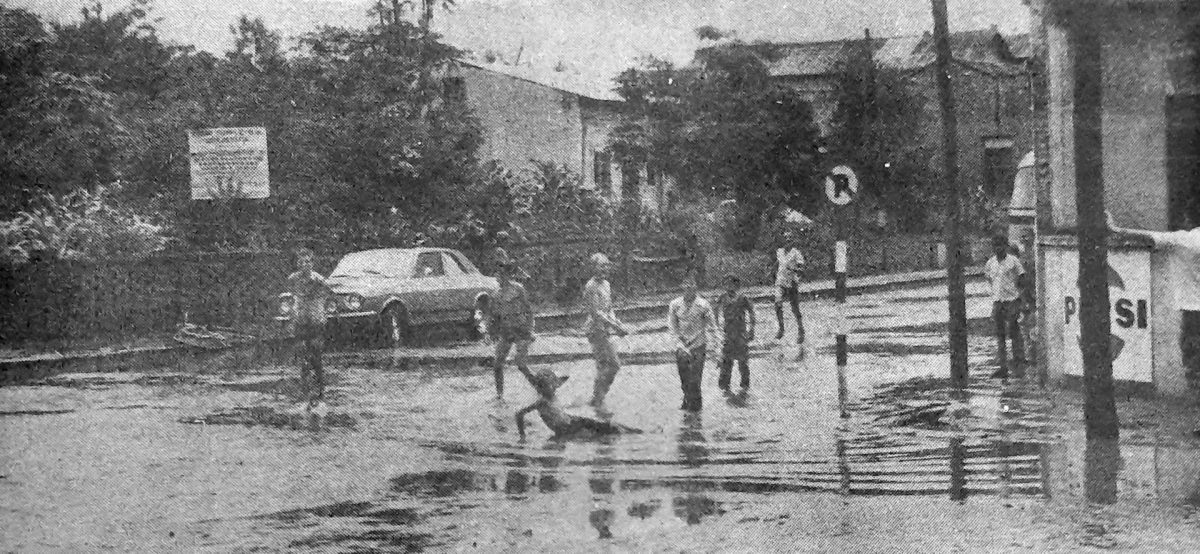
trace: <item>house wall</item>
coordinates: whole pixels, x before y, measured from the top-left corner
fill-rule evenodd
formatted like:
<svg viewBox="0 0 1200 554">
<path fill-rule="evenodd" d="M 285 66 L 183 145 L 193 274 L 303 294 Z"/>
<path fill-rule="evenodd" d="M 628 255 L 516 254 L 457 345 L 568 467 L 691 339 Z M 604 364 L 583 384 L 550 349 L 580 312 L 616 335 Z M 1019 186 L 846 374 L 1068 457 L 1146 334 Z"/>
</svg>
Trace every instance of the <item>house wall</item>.
<svg viewBox="0 0 1200 554">
<path fill-rule="evenodd" d="M 814 122 L 817 126 L 822 136 L 829 136 L 833 130 L 833 118 L 837 107 L 836 78 L 832 76 L 780 76 L 780 82 L 798 93 L 809 102 L 813 110 Z"/>
<path fill-rule="evenodd" d="M 965 64 L 953 63 L 951 74 L 951 84 L 957 122 L 959 182 L 974 191 L 981 190 L 985 183 L 985 140 L 991 138 L 1011 139 L 1012 143 L 1011 157 L 1006 161 L 1010 171 L 1014 173 L 1022 156 L 1033 148 L 1033 117 L 1027 79 L 1017 66 L 1011 66 L 1012 74 L 996 74 L 977 70 Z M 911 76 L 915 91 L 924 96 L 925 121 L 931 122 L 914 132 L 915 137 L 931 154 L 929 164 L 932 169 L 942 168 L 941 130 L 942 126 L 934 68 L 931 64 Z"/>
<path fill-rule="evenodd" d="M 1102 51 L 1102 138 L 1105 203 L 1118 226 L 1165 231 L 1168 221 L 1168 192 L 1166 165 L 1166 98 L 1176 86 L 1168 69 L 1171 45 L 1184 37 L 1174 8 L 1131 8 L 1123 4 L 1111 3 L 1091 9 L 1104 11 L 1099 28 Z M 1072 237 L 1076 221 L 1073 128 L 1073 52 L 1068 24 L 1071 13 L 1054 13 L 1043 6 L 1049 83 L 1048 118 L 1050 176 L 1039 183 L 1050 197 L 1049 210 L 1040 214 L 1047 234 L 1042 242 Z M 1170 303 L 1173 294 L 1165 253 L 1157 251 L 1150 254 L 1152 357 L 1154 387 L 1160 394 L 1178 396 L 1189 394 L 1179 347 L 1180 313 Z M 1042 330 L 1052 378 L 1056 369 L 1053 359 L 1062 356 L 1062 349 L 1075 347 L 1049 327 Z M 1053 260 L 1041 254 L 1046 270 L 1040 278 L 1055 271 Z M 1047 305 L 1046 287 L 1040 286 L 1042 294 L 1039 304 Z"/>
<path fill-rule="evenodd" d="M 468 104 L 481 124 L 484 139 L 479 154 L 482 159 L 495 159 L 509 169 L 518 172 L 533 168 L 531 160 L 550 161 L 564 166 L 580 175 L 584 174 L 581 156 L 583 137 L 582 113 L 578 96 L 549 87 L 463 64 L 461 70 Z"/>
</svg>

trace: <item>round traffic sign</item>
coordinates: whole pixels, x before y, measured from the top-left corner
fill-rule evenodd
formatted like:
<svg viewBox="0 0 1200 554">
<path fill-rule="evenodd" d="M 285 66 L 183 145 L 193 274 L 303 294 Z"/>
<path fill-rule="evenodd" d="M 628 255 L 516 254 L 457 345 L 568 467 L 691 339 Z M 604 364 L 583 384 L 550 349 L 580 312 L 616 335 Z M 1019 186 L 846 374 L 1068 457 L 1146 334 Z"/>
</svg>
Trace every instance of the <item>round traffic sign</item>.
<svg viewBox="0 0 1200 554">
<path fill-rule="evenodd" d="M 858 193 L 859 182 L 855 173 L 849 166 L 839 165 L 830 170 L 825 179 L 825 193 L 828 199 L 835 205 L 848 205 Z"/>
</svg>

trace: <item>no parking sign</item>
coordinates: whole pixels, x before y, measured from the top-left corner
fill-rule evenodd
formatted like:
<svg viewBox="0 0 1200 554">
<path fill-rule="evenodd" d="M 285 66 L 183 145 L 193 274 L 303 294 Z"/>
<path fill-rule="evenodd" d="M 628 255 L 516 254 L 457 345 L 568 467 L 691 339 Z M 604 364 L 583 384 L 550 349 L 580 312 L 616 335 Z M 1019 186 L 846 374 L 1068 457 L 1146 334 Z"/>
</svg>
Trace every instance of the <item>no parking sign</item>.
<svg viewBox="0 0 1200 554">
<path fill-rule="evenodd" d="M 825 179 L 824 186 L 826 196 L 834 205 L 843 206 L 848 204 L 857 196 L 859 189 L 859 181 L 854 171 L 846 165 L 838 165 L 830 170 Z"/>
</svg>

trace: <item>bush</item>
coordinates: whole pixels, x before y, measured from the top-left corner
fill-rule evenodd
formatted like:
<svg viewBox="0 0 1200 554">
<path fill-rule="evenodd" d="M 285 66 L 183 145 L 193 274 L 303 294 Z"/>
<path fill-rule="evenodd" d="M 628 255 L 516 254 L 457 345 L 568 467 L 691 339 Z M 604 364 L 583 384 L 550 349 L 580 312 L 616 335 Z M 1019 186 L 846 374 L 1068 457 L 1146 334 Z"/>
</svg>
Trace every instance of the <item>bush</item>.
<svg viewBox="0 0 1200 554">
<path fill-rule="evenodd" d="M 93 261 L 148 254 L 164 249 L 170 240 L 163 225 L 156 224 L 152 219 L 122 205 L 115 199 L 120 187 L 116 185 L 111 187 L 98 187 L 94 192 L 80 189 L 62 196 L 45 196 L 40 205 L 18 213 L 15 218 L 0 223 L 0 239 L 3 245 L 3 263 L 11 268 L 26 264 L 34 257 L 62 260 Z"/>
</svg>

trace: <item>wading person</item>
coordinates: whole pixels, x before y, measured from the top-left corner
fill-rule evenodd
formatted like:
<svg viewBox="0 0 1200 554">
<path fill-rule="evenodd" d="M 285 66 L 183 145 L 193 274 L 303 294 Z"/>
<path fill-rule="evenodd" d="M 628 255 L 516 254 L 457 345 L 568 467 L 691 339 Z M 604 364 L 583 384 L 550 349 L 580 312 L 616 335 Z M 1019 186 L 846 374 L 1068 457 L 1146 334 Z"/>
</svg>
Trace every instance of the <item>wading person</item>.
<svg viewBox="0 0 1200 554">
<path fill-rule="evenodd" d="M 984 272 L 991 286 L 992 310 L 997 342 L 999 367 L 992 376 L 998 378 L 1007 378 L 1009 374 L 1008 367 L 1008 341 L 1012 342 L 1012 351 L 1014 363 L 1025 364 L 1023 349 L 1022 335 L 1018 320 L 1021 308 L 1019 283 L 1024 272 L 1023 266 L 1017 258 L 1009 254 L 1009 243 L 1005 236 L 996 236 L 992 238 L 993 256 L 985 262 Z"/>
<path fill-rule="evenodd" d="M 805 332 L 802 315 L 799 308 L 799 300 L 798 287 L 801 267 L 805 264 L 805 259 L 798 247 L 798 240 L 794 231 L 789 230 L 784 233 L 784 245 L 776 250 L 775 303 L 775 312 L 778 328 L 775 340 L 783 339 L 785 332 L 783 305 L 785 301 L 789 304 L 797 326 L 797 344 L 803 344 L 805 339 Z"/>
<path fill-rule="evenodd" d="M 683 398 L 681 409 L 692 412 L 700 411 L 702 404 L 701 381 L 707 350 L 707 334 L 715 330 L 716 321 L 709 303 L 697 295 L 697 286 L 694 276 L 688 275 L 683 282 L 683 295 L 671 301 L 669 305 L 668 320 L 669 333 L 676 339 L 675 353 Z"/>
<path fill-rule="evenodd" d="M 527 380 L 531 380 L 532 376 L 526 362 L 529 347 L 534 339 L 534 315 L 526 290 L 522 284 L 514 280 L 517 269 L 512 260 L 506 254 L 497 258 L 498 282 L 499 286 L 494 299 L 484 308 L 488 313 L 490 334 L 496 339 L 493 367 L 497 398 L 503 398 L 504 382 L 504 364 L 511 349 L 515 346 L 514 363 Z"/>
<path fill-rule="evenodd" d="M 588 339 L 591 346 L 596 366 L 596 373 L 593 394 L 590 404 L 595 408 L 602 409 L 605 398 L 620 369 L 620 364 L 617 353 L 611 339 L 611 335 L 625 336 L 627 331 L 617 317 L 612 305 L 611 287 L 608 278 L 611 268 L 610 260 L 603 253 L 596 253 L 591 258 L 593 269 L 593 277 L 586 283 L 584 291 L 584 302 L 588 311 L 588 319 L 585 325 Z"/>
<path fill-rule="evenodd" d="M 1168 256 L 1169 278 L 1173 291 L 1172 301 L 1173 307 L 1181 312 L 1179 341 L 1182 361 L 1186 376 L 1193 388 L 1200 386 L 1200 227 L 1195 226 L 1194 219 L 1185 215 L 1182 230 L 1163 232 L 1130 229 L 1115 226 L 1109 214 L 1108 225 L 1113 232 L 1143 237 L 1152 241 L 1155 249 L 1163 250 Z"/>
<path fill-rule="evenodd" d="M 726 291 L 718 298 L 716 314 L 722 324 L 723 336 L 722 354 L 718 384 L 720 389 L 729 391 L 733 363 L 737 362 L 740 373 L 740 385 L 743 390 L 750 387 L 750 378 L 748 362 L 749 356 L 749 344 L 754 338 L 755 318 L 753 303 L 740 292 L 740 279 L 735 275 L 731 274 L 725 277 Z"/>
<path fill-rule="evenodd" d="M 293 296 L 294 306 L 293 328 L 295 341 L 301 345 L 301 367 L 300 376 L 301 388 L 308 410 L 324 409 L 324 376 L 322 360 L 324 346 L 326 317 L 325 304 L 331 292 L 324 278 L 314 270 L 314 256 L 312 251 L 306 248 L 296 250 L 296 271 L 287 278 L 288 289 Z"/>
<path fill-rule="evenodd" d="M 567 413 L 557 402 L 556 390 L 567 380 L 566 376 L 560 377 L 546 369 L 541 369 L 535 374 L 530 374 L 530 382 L 540 396 L 535 402 L 517 412 L 515 417 L 520 438 L 526 438 L 524 416 L 533 411 L 537 411 L 543 422 L 551 431 L 555 437 L 562 438 L 577 437 L 583 435 L 598 436 L 622 433 L 640 433 L 640 430 L 627 427 L 609 422 Z"/>
</svg>

